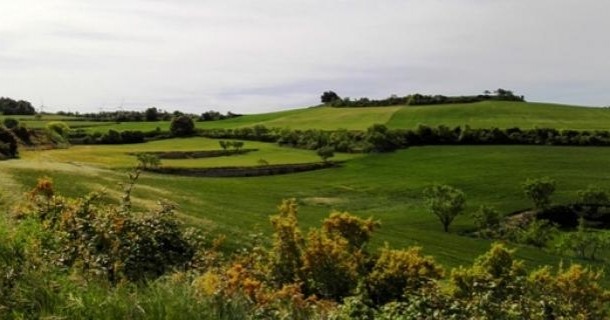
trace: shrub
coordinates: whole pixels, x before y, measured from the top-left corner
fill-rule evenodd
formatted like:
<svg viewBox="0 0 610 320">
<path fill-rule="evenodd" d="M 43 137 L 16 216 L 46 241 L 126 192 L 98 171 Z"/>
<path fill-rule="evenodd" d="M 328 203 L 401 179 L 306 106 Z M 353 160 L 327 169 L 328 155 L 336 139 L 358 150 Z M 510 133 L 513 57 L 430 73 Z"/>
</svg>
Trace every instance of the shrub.
<svg viewBox="0 0 610 320">
<path fill-rule="evenodd" d="M 538 248 L 542 248 L 546 246 L 546 245 L 558 232 L 557 228 L 553 224 L 546 220 L 534 219 L 528 224 L 526 228 L 519 230 L 516 235 L 516 240 L 520 243 L 526 244 L 534 246 Z"/>
<path fill-rule="evenodd" d="M 95 275 L 113 282 L 125 280 L 137 281 L 159 277 L 172 269 L 185 267 L 193 257 L 196 249 L 187 239 L 173 212 L 173 206 L 163 205 L 157 210 L 143 214 L 132 212 L 129 205 L 100 207 L 96 205 L 99 195 L 93 194 L 77 199 L 68 199 L 54 193 L 51 180 L 41 179 L 30 193 L 30 201 L 24 214 L 38 219 L 46 231 L 52 232 L 57 240 L 57 244 L 45 243 L 49 261 L 59 261 L 63 266 L 79 268 L 87 274 Z M 129 201 L 129 194 L 125 194 L 124 201 Z M 134 184 L 137 175 L 132 177 Z M 126 192 L 131 192 L 131 186 Z"/>
<path fill-rule="evenodd" d="M 606 191 L 596 186 L 589 185 L 587 189 L 581 190 L 577 192 L 578 197 L 578 201 L 583 204 L 594 205 L 604 205 L 609 203 L 610 197 Z"/>
<path fill-rule="evenodd" d="M 421 248 L 415 247 L 404 250 L 391 250 L 386 246 L 381 252 L 366 280 L 366 287 L 373 302 L 377 305 L 382 305 L 391 301 L 403 301 L 406 293 L 412 293 L 426 287 L 433 285 L 435 280 L 441 279 L 443 271 L 434 261 L 431 257 L 424 257 L 421 252 Z"/>
<path fill-rule="evenodd" d="M 298 225 L 297 216 L 297 206 L 295 198 L 290 200 L 284 200 L 278 208 L 279 214 L 271 217 L 271 221 L 274 232 L 273 239 L 273 246 L 270 253 L 270 265 L 269 272 L 271 280 L 278 286 L 296 282 L 299 278 L 301 268 L 303 264 L 301 258 L 304 242 Z"/>
<path fill-rule="evenodd" d="M 348 241 L 348 242 L 353 249 L 351 251 L 363 249 L 370 239 L 374 230 L 381 225 L 379 222 L 374 221 L 370 218 L 365 220 L 345 212 L 332 212 L 330 216 L 323 221 L 322 229 L 324 233 L 332 237 L 337 236 L 341 237 Z"/>
<path fill-rule="evenodd" d="M 494 229 L 498 227 L 500 223 L 502 216 L 500 212 L 491 207 L 485 206 L 481 206 L 478 210 L 473 216 L 475 221 L 475 225 L 476 225 L 478 229 Z"/>
<path fill-rule="evenodd" d="M 610 247 L 610 237 L 608 234 L 601 232 L 596 232 L 585 228 L 585 220 L 580 217 L 577 229 L 576 231 L 562 235 L 561 239 L 557 247 L 558 247 L 559 251 L 563 253 L 573 254 L 580 258 L 595 260 L 598 253 L 602 252 Z"/>
<path fill-rule="evenodd" d="M 556 185 L 555 181 L 547 177 L 537 179 L 527 179 L 523 185 L 523 189 L 526 196 L 532 200 L 536 209 L 542 209 L 546 208 L 550 205 L 551 201 L 550 197 L 555 190 Z"/>
<path fill-rule="evenodd" d="M 15 128 L 19 126 L 19 122 L 17 119 L 9 117 L 8 117 L 4 119 L 2 123 L 7 129 L 11 129 Z"/>
<path fill-rule="evenodd" d="M 334 156 L 334 148 L 330 146 L 324 146 L 316 150 L 317 155 L 321 158 L 323 162 L 327 162 L 329 158 L 335 157 Z"/>
<path fill-rule="evenodd" d="M 343 298 L 352 294 L 358 283 L 360 266 L 362 262 L 362 255 L 350 252 L 350 245 L 348 241 L 341 237 L 329 237 L 328 235 L 317 230 L 312 230 L 307 237 L 307 244 L 303 251 L 303 275 L 306 282 L 305 284 L 308 293 L 314 294 L 327 299 L 331 299 L 339 301 Z"/>
<path fill-rule="evenodd" d="M 0 126 L 0 158 L 6 157 L 11 158 L 17 157 L 18 153 L 18 147 L 17 140 L 14 135 L 11 131 L 5 128 Z"/>
</svg>

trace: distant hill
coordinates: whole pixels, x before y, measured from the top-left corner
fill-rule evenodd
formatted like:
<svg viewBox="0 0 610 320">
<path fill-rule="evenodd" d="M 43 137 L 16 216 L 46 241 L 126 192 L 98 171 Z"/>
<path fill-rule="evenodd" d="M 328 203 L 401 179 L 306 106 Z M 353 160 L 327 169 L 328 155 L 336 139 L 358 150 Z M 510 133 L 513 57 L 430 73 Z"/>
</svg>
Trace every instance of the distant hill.
<svg viewBox="0 0 610 320">
<path fill-rule="evenodd" d="M 198 127 L 205 128 L 227 128 L 248 127 L 256 125 L 263 125 L 269 127 L 288 127 L 292 129 L 320 129 L 331 130 L 341 128 L 351 130 L 363 130 L 375 123 L 384 124 L 391 128 L 413 128 L 421 124 L 432 126 L 444 125 L 451 126 L 463 126 L 468 125 L 474 128 L 485 128 L 496 127 L 503 128 L 518 127 L 522 128 L 547 127 L 559 129 L 594 130 L 610 130 L 610 109 L 606 108 L 585 107 L 545 103 L 494 101 L 485 101 L 476 103 L 417 106 L 368 107 L 358 108 L 335 108 L 322 106 L 270 113 L 243 116 L 238 118 L 211 122 L 199 123 Z"/>
</svg>

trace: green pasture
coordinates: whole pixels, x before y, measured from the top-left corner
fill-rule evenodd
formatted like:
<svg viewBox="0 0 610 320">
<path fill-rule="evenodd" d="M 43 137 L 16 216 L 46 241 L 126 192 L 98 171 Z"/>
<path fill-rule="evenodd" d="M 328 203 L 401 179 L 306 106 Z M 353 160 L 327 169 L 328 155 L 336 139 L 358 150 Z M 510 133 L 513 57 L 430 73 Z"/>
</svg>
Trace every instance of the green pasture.
<svg viewBox="0 0 610 320">
<path fill-rule="evenodd" d="M 474 128 L 490 128 L 494 127 L 505 128 L 517 127 L 524 128 L 533 128 L 537 127 L 546 128 L 585 130 L 610 130 L 610 108 L 580 107 L 554 104 L 493 101 L 486 101 L 472 104 L 438 105 L 405 107 L 396 112 L 387 125 L 393 128 L 413 128 L 420 124 L 424 124 L 432 126 L 444 125 L 452 127 L 469 125 Z"/>
<path fill-rule="evenodd" d="M 334 130 L 338 129 L 363 130 L 378 122 L 392 128 L 416 128 L 420 123 L 432 126 L 444 125 L 452 127 L 469 125 L 474 128 L 489 128 L 493 127 L 506 128 L 514 127 L 527 128 L 543 127 L 548 128 L 584 130 L 610 130 L 610 108 L 583 107 L 544 103 L 534 103 L 495 101 L 485 101 L 480 103 L 419 106 L 406 106 L 351 108 L 334 108 L 321 106 L 268 113 L 248 115 L 219 121 L 196 122 L 196 127 L 201 129 L 251 127 L 257 125 L 305 130 L 311 129 Z M 152 131 L 158 129 L 168 131 L 171 123 L 167 121 L 149 122 L 104 122 L 78 121 L 71 117 L 44 115 L 40 120 L 32 116 L 12 116 L 31 128 L 43 127 L 48 121 L 64 121 L 73 128 L 84 128 L 91 132 L 106 132 L 110 129 L 121 131 L 129 130 Z"/>
<path fill-rule="evenodd" d="M 284 113 L 273 113 L 274 117 L 266 117 L 267 115 L 260 115 L 244 116 L 232 119 L 212 122 L 205 122 L 198 125 L 198 127 L 206 128 L 207 127 L 227 128 L 226 123 L 230 128 L 233 123 L 238 123 L 242 126 L 246 126 L 263 125 L 267 127 L 278 127 L 303 130 L 310 129 L 335 130 L 336 129 L 363 130 L 376 123 L 387 123 L 396 111 L 403 107 L 385 107 L 377 108 L 373 107 L 361 108 L 341 108 L 319 107 L 311 107 L 313 108 L 295 110 Z"/>
<path fill-rule="evenodd" d="M 137 163 L 136 157 L 131 154 L 141 152 L 180 151 L 221 150 L 218 140 L 197 137 L 154 141 L 149 143 L 116 145 L 83 145 L 73 146 L 68 149 L 58 149 L 41 152 L 23 152 L 21 157 L 25 160 L 44 163 L 49 162 L 69 163 L 83 165 L 92 165 L 107 168 L 117 169 L 134 167 Z M 179 167 L 210 167 L 233 166 L 256 166 L 260 164 L 260 160 L 264 160 L 269 164 L 287 164 L 317 162 L 321 161 L 320 157 L 313 151 L 280 147 L 276 144 L 248 141 L 244 141 L 244 148 L 259 150 L 240 155 L 193 159 L 162 159 L 162 166 Z M 337 153 L 332 160 L 343 161 L 360 155 Z"/>
<path fill-rule="evenodd" d="M 359 216 L 376 218 L 382 222 L 373 245 L 380 245 L 386 242 L 395 247 L 418 245 L 445 265 L 452 266 L 471 263 L 472 259 L 489 248 L 490 241 L 472 238 L 463 234 L 474 227 L 470 214 L 482 204 L 494 206 L 505 214 L 531 206 L 523 195 L 521 185 L 525 179 L 548 176 L 557 181 L 558 189 L 553 198 L 554 203 L 565 203 L 575 199 L 577 191 L 593 184 L 610 190 L 610 173 L 606 171 L 610 148 L 578 147 L 508 146 L 436 146 L 412 148 L 388 154 L 375 154 L 349 159 L 342 167 L 287 175 L 240 178 L 194 178 L 144 173 L 134 192 L 134 203 L 139 206 L 152 206 L 160 199 L 168 199 L 178 204 L 180 214 L 188 223 L 213 233 L 226 235 L 228 247 L 247 242 L 252 233 L 270 233 L 269 219 L 282 199 L 296 198 L 300 205 L 299 217 L 304 231 L 316 225 L 333 210 L 348 211 Z M 200 138 L 187 139 L 159 141 L 140 145 L 74 147 L 66 150 L 24 152 L 22 159 L 0 162 L 0 178 L 4 184 L 10 182 L 12 193 L 33 186 L 37 177 L 47 175 L 54 179 L 60 192 L 76 195 L 92 190 L 104 188 L 115 201 L 121 193 L 117 183 L 125 180 L 127 168 L 136 161 L 124 152 L 216 149 L 217 141 Z M 446 183 L 462 189 L 468 197 L 467 213 L 456 220 L 448 233 L 444 233 L 437 219 L 425 210 L 422 200 L 422 190 L 433 183 Z M 278 162 L 305 162 L 316 157 L 313 152 L 288 149 L 284 155 L 282 149 L 273 145 L 246 142 L 246 148 L 259 148 L 269 153 L 267 161 L 275 163 L 271 155 L 276 154 Z M 529 265 L 569 263 L 571 258 L 528 247 L 519 247 L 517 255 Z M 253 154 L 218 158 L 213 161 L 237 161 L 239 157 L 250 158 L 253 166 L 260 156 Z M 194 161 L 183 165 L 200 165 L 199 160 Z"/>
</svg>

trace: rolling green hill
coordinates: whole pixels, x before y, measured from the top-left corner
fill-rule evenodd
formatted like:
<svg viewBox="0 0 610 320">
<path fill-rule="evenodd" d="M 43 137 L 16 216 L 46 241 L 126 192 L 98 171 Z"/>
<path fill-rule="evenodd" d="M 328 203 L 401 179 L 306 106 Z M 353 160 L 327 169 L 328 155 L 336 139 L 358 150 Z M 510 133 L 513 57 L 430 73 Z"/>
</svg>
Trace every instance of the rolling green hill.
<svg viewBox="0 0 610 320">
<path fill-rule="evenodd" d="M 493 127 L 506 128 L 515 127 L 526 128 L 543 127 L 561 129 L 590 130 L 605 130 L 610 129 L 610 109 L 606 108 L 583 107 L 544 103 L 531 103 L 496 101 L 487 101 L 478 103 L 420 106 L 406 106 L 359 108 L 344 108 L 316 107 L 275 113 L 252 115 L 247 115 L 237 118 L 213 122 L 198 123 L 199 128 L 230 128 L 263 125 L 269 127 L 288 127 L 294 129 L 320 129 L 329 130 L 341 128 L 351 130 L 363 130 L 376 123 L 384 124 L 392 128 L 414 128 L 421 124 L 432 126 L 444 125 L 451 126 L 463 126 L 468 125 L 474 128 L 489 128 Z"/>
<path fill-rule="evenodd" d="M 492 101 L 485 101 L 476 103 L 421 106 L 406 106 L 351 108 L 314 107 L 259 114 L 248 115 L 219 121 L 197 122 L 197 127 L 201 129 L 251 127 L 258 124 L 268 127 L 285 127 L 302 130 L 311 129 L 333 130 L 338 129 L 363 130 L 377 123 L 384 124 L 391 128 L 414 128 L 421 124 L 432 126 L 444 125 L 452 127 L 469 125 L 474 128 L 488 128 L 495 127 L 504 128 L 519 127 L 524 129 L 538 127 L 583 130 L 610 130 L 610 108 L 601 108 L 573 106 L 547 103 Z M 75 121 L 68 118 L 68 124 L 72 127 L 85 127 L 92 131 L 104 132 L 109 129 L 150 131 L 156 129 L 169 130 L 169 122 L 125 122 L 121 123 L 107 122 Z M 47 121 L 57 121 L 58 117 L 45 115 L 42 119 L 20 116 L 21 121 L 30 127 L 43 127 Z"/>
</svg>

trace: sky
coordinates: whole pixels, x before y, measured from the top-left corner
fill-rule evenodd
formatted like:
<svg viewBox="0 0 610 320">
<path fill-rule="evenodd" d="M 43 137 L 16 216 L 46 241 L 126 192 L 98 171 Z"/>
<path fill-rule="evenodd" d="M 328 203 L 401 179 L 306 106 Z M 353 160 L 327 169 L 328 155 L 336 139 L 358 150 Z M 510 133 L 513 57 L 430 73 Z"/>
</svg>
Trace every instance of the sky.
<svg viewBox="0 0 610 320">
<path fill-rule="evenodd" d="M 401 96 L 413 93 L 455 95 L 480 93 L 499 88 L 509 89 L 531 101 L 541 101 L 594 106 L 610 106 L 610 44 L 608 40 L 610 1 L 598 0 L 258 0 L 0 0 L 0 96 L 27 100 L 47 111 L 79 111 L 142 110 L 149 107 L 198 113 L 210 110 L 256 113 L 308 106 L 318 104 L 322 92 L 332 90 L 344 97 L 384 98 L 394 94 Z"/>
</svg>

